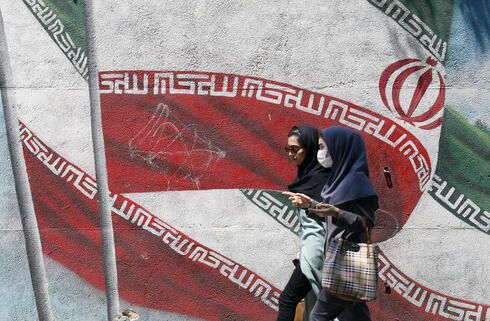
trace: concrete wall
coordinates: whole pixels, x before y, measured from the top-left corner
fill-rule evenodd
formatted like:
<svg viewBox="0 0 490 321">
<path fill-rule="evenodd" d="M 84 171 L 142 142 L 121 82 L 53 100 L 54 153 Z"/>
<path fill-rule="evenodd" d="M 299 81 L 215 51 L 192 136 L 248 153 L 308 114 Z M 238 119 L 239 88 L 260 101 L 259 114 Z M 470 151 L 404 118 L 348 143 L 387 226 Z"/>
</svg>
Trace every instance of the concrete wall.
<svg viewBox="0 0 490 321">
<path fill-rule="evenodd" d="M 490 320 L 488 249 L 490 244 L 489 183 L 489 24 L 488 4 L 484 1 L 391 0 L 335 1 L 138 1 L 96 2 L 93 23 L 104 138 L 111 195 L 121 309 L 131 307 L 144 320 L 274 320 L 277 309 L 277 299 L 292 271 L 291 259 L 296 255 L 299 224 L 290 204 L 281 194 L 296 173 L 283 151 L 288 130 L 295 124 L 307 124 L 320 128 L 339 124 L 361 132 L 368 148 L 370 175 L 380 197 L 381 210 L 377 213 L 375 237 L 380 246 L 379 299 L 369 304 L 374 320 Z M 39 0 L 0 1 L 13 79 L 13 94 L 20 123 L 20 131 L 47 272 L 52 310 L 56 320 L 105 320 L 106 303 L 91 124 L 83 1 Z M 31 320 L 37 317 L 2 116 L 0 130 L 0 207 L 2 284 L 0 310 L 6 320 Z M 394 187 L 388 188 L 382 168 L 388 166 Z"/>
</svg>

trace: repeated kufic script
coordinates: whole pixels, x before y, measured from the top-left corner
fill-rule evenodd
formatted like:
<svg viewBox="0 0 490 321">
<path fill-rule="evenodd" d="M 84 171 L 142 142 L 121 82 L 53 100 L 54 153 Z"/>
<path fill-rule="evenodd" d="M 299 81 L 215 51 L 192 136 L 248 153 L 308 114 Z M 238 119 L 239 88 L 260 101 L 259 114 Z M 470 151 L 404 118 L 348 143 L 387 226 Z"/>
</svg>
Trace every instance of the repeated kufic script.
<svg viewBox="0 0 490 321">
<path fill-rule="evenodd" d="M 245 267 L 207 248 L 188 237 L 131 200 L 119 194 L 111 193 L 110 197 L 112 213 L 121 217 L 132 224 L 145 230 L 160 238 L 163 243 L 175 252 L 191 261 L 208 266 L 218 271 L 220 275 L 261 300 L 264 304 L 277 311 L 280 291 L 268 282 Z M 73 187 L 88 199 L 93 200 L 97 192 L 97 184 L 91 177 L 80 169 L 52 151 L 22 123 L 19 126 L 21 140 L 29 152 L 41 162 L 54 174 Z"/>
<path fill-rule="evenodd" d="M 60 177 L 68 183 L 70 183 L 80 192 L 86 197 L 93 200 L 97 192 L 97 186 L 95 181 L 87 174 L 71 164 L 55 153 L 50 151 L 29 129 L 22 124 L 20 124 L 19 129 L 21 140 L 29 151 L 40 161 L 55 175 Z"/>
<path fill-rule="evenodd" d="M 482 209 L 468 197 L 461 193 L 455 193 L 456 189 L 447 182 L 435 174 L 433 178 L 429 193 L 444 204 L 451 212 L 482 231 L 486 233 L 490 233 L 490 213 L 486 210 Z"/>
<path fill-rule="evenodd" d="M 434 315 L 438 315 L 448 319 L 455 320 L 490 321 L 490 307 L 452 298 L 436 292 L 422 286 L 411 280 L 389 262 L 382 252 L 379 255 L 379 260 L 378 275 L 380 279 L 391 287 L 395 292 L 412 305 L 422 309 L 427 313 Z"/>
<path fill-rule="evenodd" d="M 368 0 L 374 5 L 383 11 L 385 14 L 396 22 L 406 30 L 413 36 L 438 59 L 441 63 L 445 60 L 447 47 L 447 42 L 442 39 L 425 23 L 416 15 L 409 10 L 400 0 Z"/>
<path fill-rule="evenodd" d="M 85 50 L 81 47 L 76 45 L 73 41 L 69 33 L 65 30 L 65 26 L 54 11 L 50 8 L 41 0 L 24 0 L 31 10 L 59 47 L 71 62 L 76 69 L 85 80 L 88 80 L 88 71 L 87 56 Z"/>
<path fill-rule="evenodd" d="M 218 271 L 222 277 L 224 277 L 236 284 L 242 289 L 247 290 L 255 296 L 260 298 L 263 303 L 275 310 L 278 310 L 278 298 L 280 293 L 271 284 L 264 280 L 254 273 L 243 266 L 201 245 L 180 232 L 162 220 L 156 217 L 137 204 L 123 196 L 116 194 L 111 194 L 111 205 L 114 213 L 160 238 L 166 244 L 174 251 L 190 260 L 210 267 Z"/>
<path fill-rule="evenodd" d="M 410 162 L 412 168 L 418 179 L 420 191 L 424 191 L 428 187 L 431 176 L 431 167 L 427 152 L 423 146 L 411 133 L 395 122 L 356 105 L 327 96 L 311 92 L 295 87 L 254 78 L 232 75 L 179 72 L 105 72 L 100 74 L 100 81 L 99 88 L 101 94 L 160 95 L 168 93 L 173 94 L 179 94 L 233 97 L 243 97 L 273 104 L 292 110 L 296 110 L 334 121 L 361 132 L 365 132 L 398 151 L 402 156 Z"/>
<path fill-rule="evenodd" d="M 264 211 L 284 226 L 296 234 L 299 232 L 300 224 L 296 210 L 294 207 L 292 209 L 289 205 L 282 202 L 276 198 L 270 193 L 266 191 L 262 190 L 248 189 L 244 189 L 240 191 L 242 191 L 252 202 L 258 206 Z"/>
</svg>

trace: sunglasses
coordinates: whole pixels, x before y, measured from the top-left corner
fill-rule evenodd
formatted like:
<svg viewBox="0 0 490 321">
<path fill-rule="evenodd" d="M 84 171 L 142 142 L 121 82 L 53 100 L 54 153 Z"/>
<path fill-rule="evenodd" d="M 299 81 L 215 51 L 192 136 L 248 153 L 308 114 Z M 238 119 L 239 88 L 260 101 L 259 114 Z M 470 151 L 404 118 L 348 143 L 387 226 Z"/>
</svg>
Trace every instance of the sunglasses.
<svg viewBox="0 0 490 321">
<path fill-rule="evenodd" d="M 299 146 L 294 146 L 294 145 L 292 146 L 288 146 L 284 147 L 284 148 L 287 153 L 291 152 L 293 154 L 299 153 L 297 152 L 303 148 Z"/>
</svg>

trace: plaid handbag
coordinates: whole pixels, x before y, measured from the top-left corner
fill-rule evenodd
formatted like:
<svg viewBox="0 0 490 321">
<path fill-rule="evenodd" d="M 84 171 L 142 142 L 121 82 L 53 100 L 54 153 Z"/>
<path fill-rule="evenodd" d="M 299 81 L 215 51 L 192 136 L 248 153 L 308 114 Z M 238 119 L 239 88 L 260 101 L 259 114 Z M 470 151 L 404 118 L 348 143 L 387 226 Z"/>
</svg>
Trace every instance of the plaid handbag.
<svg viewBox="0 0 490 321">
<path fill-rule="evenodd" d="M 370 234 L 365 224 L 368 239 L 368 243 L 360 243 L 348 241 L 341 238 L 331 241 L 325 254 L 324 266 L 322 276 L 322 287 L 329 293 L 344 300 L 353 301 L 366 302 L 375 300 L 377 296 L 378 272 L 378 247 L 371 244 L 370 239 Z"/>
</svg>

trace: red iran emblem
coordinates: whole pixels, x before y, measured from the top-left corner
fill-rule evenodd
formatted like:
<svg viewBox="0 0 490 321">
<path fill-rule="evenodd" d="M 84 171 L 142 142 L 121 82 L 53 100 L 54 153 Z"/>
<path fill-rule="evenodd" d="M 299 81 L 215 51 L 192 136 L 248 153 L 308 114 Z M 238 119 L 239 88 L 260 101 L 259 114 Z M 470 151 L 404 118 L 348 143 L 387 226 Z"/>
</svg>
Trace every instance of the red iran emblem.
<svg viewBox="0 0 490 321">
<path fill-rule="evenodd" d="M 441 125 L 442 121 L 442 113 L 440 113 L 444 105 L 445 97 L 445 86 L 443 78 L 440 72 L 434 68 L 437 64 L 437 61 L 429 57 L 425 62 L 419 59 L 406 59 L 395 62 L 386 68 L 381 75 L 379 82 L 379 87 L 381 98 L 385 106 L 391 111 L 395 110 L 398 114 L 400 119 L 405 121 L 422 129 L 430 130 Z M 429 93 L 428 89 L 434 81 L 435 83 L 431 89 L 435 88 L 438 89 L 437 95 Z M 388 91 L 391 91 L 391 99 L 388 101 Z M 415 87 L 414 91 L 411 87 Z"/>
</svg>

